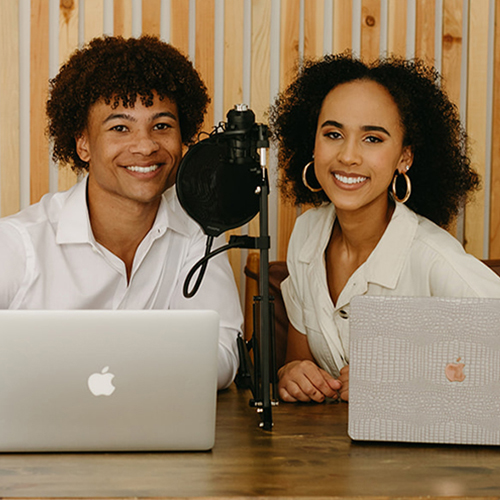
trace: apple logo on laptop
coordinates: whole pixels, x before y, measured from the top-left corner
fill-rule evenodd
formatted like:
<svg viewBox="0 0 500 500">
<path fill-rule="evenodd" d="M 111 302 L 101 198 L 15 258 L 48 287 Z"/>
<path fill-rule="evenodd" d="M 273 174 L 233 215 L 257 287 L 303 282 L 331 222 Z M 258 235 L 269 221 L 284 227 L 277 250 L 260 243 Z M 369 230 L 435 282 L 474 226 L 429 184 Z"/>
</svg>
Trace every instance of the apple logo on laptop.
<svg viewBox="0 0 500 500">
<path fill-rule="evenodd" d="M 88 379 L 88 385 L 89 389 L 93 395 L 98 396 L 107 396 L 111 395 L 115 391 L 115 387 L 112 382 L 114 375 L 108 371 L 110 366 L 106 366 L 100 373 L 95 373 L 91 375 Z"/>
<path fill-rule="evenodd" d="M 464 362 L 460 363 L 462 357 L 459 357 L 456 362 L 448 363 L 445 369 L 445 374 L 447 379 L 451 382 L 463 382 L 467 376 L 463 372 L 465 366 Z"/>
</svg>

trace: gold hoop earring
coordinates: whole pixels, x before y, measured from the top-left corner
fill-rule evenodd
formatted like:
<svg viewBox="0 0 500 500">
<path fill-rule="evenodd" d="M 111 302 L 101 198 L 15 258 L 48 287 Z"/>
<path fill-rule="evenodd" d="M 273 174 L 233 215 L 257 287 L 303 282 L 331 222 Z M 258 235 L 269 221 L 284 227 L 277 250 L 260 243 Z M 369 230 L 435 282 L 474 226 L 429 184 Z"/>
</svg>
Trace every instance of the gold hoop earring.
<svg viewBox="0 0 500 500">
<path fill-rule="evenodd" d="M 404 204 L 409 198 L 411 194 L 411 182 L 406 172 L 402 172 L 401 174 L 397 173 L 394 176 L 392 184 L 392 195 L 395 200 L 396 201 Z M 402 199 L 398 198 L 396 190 L 396 182 L 399 175 L 403 175 L 404 178 L 406 182 L 406 193 L 404 197 Z"/>
<path fill-rule="evenodd" d="M 302 180 L 304 185 L 312 192 L 317 192 L 322 191 L 323 188 L 320 186 L 319 188 L 315 188 L 310 185 L 307 180 L 307 172 L 309 167 L 314 164 L 314 160 L 306 164 L 302 172 Z"/>
</svg>

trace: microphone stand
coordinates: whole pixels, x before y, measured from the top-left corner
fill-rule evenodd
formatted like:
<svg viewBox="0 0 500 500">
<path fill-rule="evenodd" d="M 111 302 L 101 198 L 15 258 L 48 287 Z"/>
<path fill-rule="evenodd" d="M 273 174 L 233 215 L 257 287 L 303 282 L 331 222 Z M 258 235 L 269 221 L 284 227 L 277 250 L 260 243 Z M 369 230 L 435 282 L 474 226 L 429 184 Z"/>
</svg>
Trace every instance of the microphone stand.
<svg viewBox="0 0 500 500">
<path fill-rule="evenodd" d="M 259 270 L 259 296 L 254 297 L 254 329 L 251 340 L 247 343 L 239 336 L 238 343 L 240 358 L 240 367 L 236 381 L 238 387 L 246 387 L 251 389 L 253 397 L 250 401 L 250 405 L 256 408 L 261 417 L 260 426 L 265 430 L 272 430 L 273 425 L 272 412 L 272 406 L 278 404 L 275 352 L 274 317 L 274 304 L 269 294 L 269 257 L 270 239 L 268 223 L 269 213 L 268 207 L 269 187 L 268 172 L 266 166 L 266 151 L 263 146 L 260 150 L 261 173 L 262 172 L 261 184 L 257 189 L 260 199 L 259 237 L 250 239 L 246 236 L 243 248 L 258 248 L 260 253 Z M 248 353 L 249 348 L 253 350 L 253 377 L 250 369 L 252 362 Z M 236 240 L 242 237 L 232 236 L 229 241 Z"/>
<path fill-rule="evenodd" d="M 272 413 L 272 405 L 277 404 L 277 381 L 275 356 L 274 313 L 274 304 L 269 294 L 269 260 L 270 238 L 268 224 L 269 213 L 268 206 L 269 187 L 268 172 L 266 166 L 266 150 L 269 146 L 268 127 L 262 124 L 255 124 L 255 114 L 245 105 L 237 105 L 228 115 L 228 122 L 225 129 L 208 140 L 207 149 L 226 145 L 231 155 L 227 160 L 229 164 L 255 175 L 251 175 L 250 201 L 251 209 L 246 215 L 249 221 L 256 213 L 260 213 L 259 237 L 253 237 L 246 235 L 231 235 L 228 244 L 211 251 L 212 240 L 226 228 L 237 227 L 233 221 L 214 221 L 205 213 L 200 213 L 197 206 L 189 208 L 189 198 L 197 195 L 197 190 L 184 192 L 179 186 L 184 186 L 181 173 L 190 171 L 181 163 L 177 176 L 177 190 L 180 202 L 192 218 L 200 223 L 208 237 L 205 255 L 193 267 L 187 275 L 183 291 L 185 297 L 192 297 L 197 291 L 203 278 L 209 259 L 230 248 L 258 249 L 260 253 L 259 284 L 259 295 L 255 297 L 253 306 L 254 328 L 251 339 L 247 342 L 240 335 L 237 340 L 240 362 L 238 373 L 235 381 L 238 387 L 251 389 L 253 397 L 250 401 L 250 405 L 256 408 L 262 419 L 260 426 L 267 431 L 273 428 Z M 198 271 L 198 275 L 194 287 L 189 291 L 189 283 Z M 226 158 L 227 153 L 223 148 L 215 154 Z M 191 149 L 192 154 L 202 144 L 207 142 L 202 141 Z M 259 162 L 252 153 L 259 151 Z M 249 353 L 253 350 L 253 364 Z M 189 157 L 188 152 L 183 161 Z M 270 388 L 272 384 L 272 399 Z"/>
</svg>

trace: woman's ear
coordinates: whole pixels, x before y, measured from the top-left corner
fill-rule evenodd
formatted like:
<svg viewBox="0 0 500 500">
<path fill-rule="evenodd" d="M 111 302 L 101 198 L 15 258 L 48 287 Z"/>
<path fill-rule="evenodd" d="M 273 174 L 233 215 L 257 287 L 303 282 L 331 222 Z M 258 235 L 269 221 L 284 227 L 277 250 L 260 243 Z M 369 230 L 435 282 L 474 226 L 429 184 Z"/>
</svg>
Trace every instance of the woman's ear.
<svg viewBox="0 0 500 500">
<path fill-rule="evenodd" d="M 409 146 L 408 146 L 404 148 L 398 167 L 398 171 L 401 175 L 402 174 L 406 172 L 411 168 L 413 161 L 413 152 L 411 147 Z"/>
<path fill-rule="evenodd" d="M 81 160 L 88 163 L 90 161 L 90 157 L 89 144 L 87 134 L 85 130 L 80 136 L 76 138 L 76 151 Z"/>
</svg>

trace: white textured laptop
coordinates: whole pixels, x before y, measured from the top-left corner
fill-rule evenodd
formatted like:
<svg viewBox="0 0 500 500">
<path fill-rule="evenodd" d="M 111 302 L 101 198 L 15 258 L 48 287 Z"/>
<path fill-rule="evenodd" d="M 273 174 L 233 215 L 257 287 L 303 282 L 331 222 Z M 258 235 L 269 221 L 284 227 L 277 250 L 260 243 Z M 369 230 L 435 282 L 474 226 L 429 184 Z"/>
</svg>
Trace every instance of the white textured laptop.
<svg viewBox="0 0 500 500">
<path fill-rule="evenodd" d="M 45 451 L 206 450 L 213 447 L 215 435 L 219 317 L 215 311 L 172 310 L 126 311 L 93 310 L 79 311 L 4 311 L 0 312 L 0 451 Z"/>
<path fill-rule="evenodd" d="M 351 301 L 350 316 L 349 419 L 348 434 L 354 440 L 395 441 L 406 442 L 500 445 L 500 299 L 459 299 L 362 296 Z"/>
</svg>

